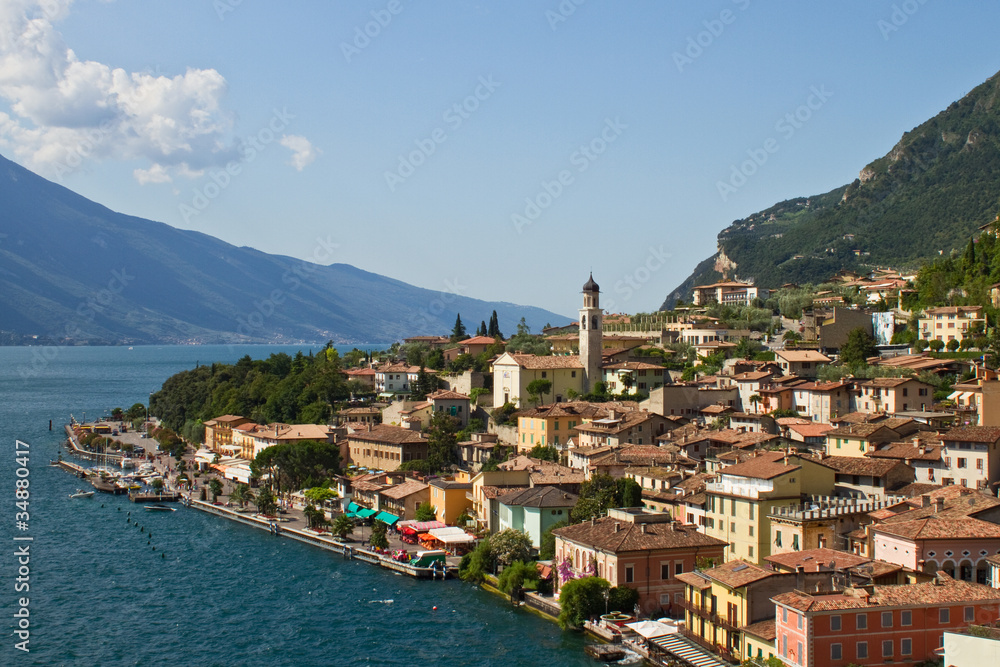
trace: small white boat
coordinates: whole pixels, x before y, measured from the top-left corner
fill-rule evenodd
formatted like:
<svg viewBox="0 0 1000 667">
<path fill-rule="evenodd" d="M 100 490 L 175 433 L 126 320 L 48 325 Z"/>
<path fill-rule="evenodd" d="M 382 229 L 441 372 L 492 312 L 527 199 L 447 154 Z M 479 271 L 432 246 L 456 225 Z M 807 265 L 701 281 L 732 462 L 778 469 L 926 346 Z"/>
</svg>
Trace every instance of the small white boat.
<svg viewBox="0 0 1000 667">
<path fill-rule="evenodd" d="M 93 490 L 87 491 L 83 491 L 82 489 L 78 489 L 75 493 L 69 495 L 69 498 L 92 498 L 95 492 Z"/>
<path fill-rule="evenodd" d="M 145 505 L 144 509 L 148 511 L 168 511 L 173 512 L 177 510 L 166 505 L 158 504 L 152 505 Z"/>
</svg>

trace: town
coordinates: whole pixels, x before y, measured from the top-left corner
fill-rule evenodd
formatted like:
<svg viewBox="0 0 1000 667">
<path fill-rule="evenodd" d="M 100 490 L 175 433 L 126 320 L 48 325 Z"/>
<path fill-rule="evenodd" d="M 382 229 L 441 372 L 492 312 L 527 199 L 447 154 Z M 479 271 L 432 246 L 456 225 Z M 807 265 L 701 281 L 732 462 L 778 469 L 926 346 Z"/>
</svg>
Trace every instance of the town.
<svg viewBox="0 0 1000 667">
<path fill-rule="evenodd" d="M 610 643 L 593 651 L 610 660 L 626 647 L 654 664 L 858 665 L 891 664 L 973 664 L 975 656 L 993 656 L 1000 645 L 1000 384 L 984 306 L 943 306 L 906 311 L 902 305 L 916 278 L 885 270 L 866 276 L 841 272 L 817 291 L 786 285 L 776 296 L 796 317 L 758 318 L 770 294 L 748 282 L 728 281 L 694 287 L 692 302 L 667 313 L 631 316 L 604 314 L 593 275 L 583 286 L 578 322 L 533 336 L 523 326 L 505 341 L 494 316 L 469 337 L 459 316 L 451 336 L 415 336 L 379 355 L 355 351 L 342 359 L 333 349 L 288 360 L 287 373 L 314 363 L 335 367 L 352 398 L 317 423 L 261 423 L 249 416 L 223 413 L 199 422 L 172 420 L 183 438 L 165 425 L 171 382 L 152 401 L 150 423 L 138 403 L 121 421 L 137 418 L 172 456 L 163 475 L 174 490 L 201 491 L 201 500 L 243 509 L 250 502 L 271 526 L 281 512 L 298 511 L 310 534 L 348 539 L 358 527 L 371 534 L 362 546 L 403 562 L 436 563 L 574 628 L 584 629 Z M 83 424 L 88 444 L 107 426 Z"/>
</svg>

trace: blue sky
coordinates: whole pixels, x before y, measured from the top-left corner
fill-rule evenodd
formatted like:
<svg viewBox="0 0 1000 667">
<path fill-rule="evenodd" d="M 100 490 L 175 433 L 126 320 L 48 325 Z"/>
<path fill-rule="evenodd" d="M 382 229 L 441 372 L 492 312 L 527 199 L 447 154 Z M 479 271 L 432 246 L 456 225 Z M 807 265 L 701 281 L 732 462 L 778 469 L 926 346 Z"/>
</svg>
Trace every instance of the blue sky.
<svg viewBox="0 0 1000 667">
<path fill-rule="evenodd" d="M 602 286 L 604 306 L 620 312 L 652 311 L 715 247 L 715 237 L 728 223 L 789 197 L 817 194 L 851 181 L 865 164 L 887 152 L 901 136 L 1000 70 L 995 34 L 1000 6 L 956 0 L 862 1 L 819 3 L 716 0 L 703 2 L 424 2 L 399 1 L 263 3 L 234 0 L 1 0 L 0 10 L 0 153 L 115 210 L 214 235 L 229 242 L 307 259 L 333 242 L 335 260 L 425 287 L 538 306 L 574 317 L 588 270 Z M 756 154 L 759 164 L 752 176 L 727 189 L 733 169 Z"/>
</svg>

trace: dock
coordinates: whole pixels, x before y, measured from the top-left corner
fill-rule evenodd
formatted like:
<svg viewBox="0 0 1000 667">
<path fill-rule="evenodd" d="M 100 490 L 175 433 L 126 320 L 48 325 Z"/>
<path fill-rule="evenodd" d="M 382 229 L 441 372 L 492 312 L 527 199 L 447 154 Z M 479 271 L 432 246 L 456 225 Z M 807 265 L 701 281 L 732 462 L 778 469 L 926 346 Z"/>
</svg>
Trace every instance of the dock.
<svg viewBox="0 0 1000 667">
<path fill-rule="evenodd" d="M 273 535 L 285 537 L 338 554 L 349 560 L 359 560 L 407 575 L 423 579 L 443 579 L 454 575 L 454 568 L 418 567 L 398 561 L 374 552 L 342 542 L 331 536 L 316 533 L 312 531 L 290 528 L 274 520 L 268 520 L 257 515 L 238 512 L 232 509 L 198 500 L 185 500 L 184 504 L 192 508 L 256 528 L 269 531 Z"/>
<path fill-rule="evenodd" d="M 603 644 L 590 644 L 585 647 L 585 653 L 589 656 L 603 662 L 616 662 L 623 659 L 627 653 L 626 650 L 619 645 Z"/>
<path fill-rule="evenodd" d="M 129 500 L 134 503 L 151 503 L 176 502 L 180 501 L 183 497 L 179 492 L 163 493 L 147 493 L 129 492 Z"/>
</svg>

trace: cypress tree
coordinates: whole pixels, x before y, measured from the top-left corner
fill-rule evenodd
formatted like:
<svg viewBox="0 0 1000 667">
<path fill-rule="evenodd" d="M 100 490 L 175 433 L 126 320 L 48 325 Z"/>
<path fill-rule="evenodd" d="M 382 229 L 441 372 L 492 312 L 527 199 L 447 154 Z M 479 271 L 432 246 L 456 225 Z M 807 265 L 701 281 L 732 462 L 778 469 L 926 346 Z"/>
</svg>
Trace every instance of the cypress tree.
<svg viewBox="0 0 1000 667">
<path fill-rule="evenodd" d="M 468 337 L 466 329 L 461 320 L 460 314 L 457 314 L 456 321 L 451 336 L 451 342 L 457 342 Z"/>
</svg>

